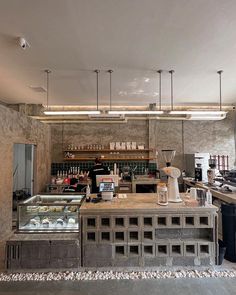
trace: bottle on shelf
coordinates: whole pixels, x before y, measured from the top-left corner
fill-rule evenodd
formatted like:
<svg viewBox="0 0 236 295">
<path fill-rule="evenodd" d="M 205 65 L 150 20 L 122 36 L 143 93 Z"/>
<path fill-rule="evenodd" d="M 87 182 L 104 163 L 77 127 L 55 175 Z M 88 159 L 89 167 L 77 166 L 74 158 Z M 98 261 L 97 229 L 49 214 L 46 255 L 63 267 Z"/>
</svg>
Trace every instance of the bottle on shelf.
<svg viewBox="0 0 236 295">
<path fill-rule="evenodd" d="M 114 175 L 118 174 L 117 173 L 117 165 L 118 164 L 114 163 L 114 167 L 113 172 L 114 170 Z"/>
</svg>

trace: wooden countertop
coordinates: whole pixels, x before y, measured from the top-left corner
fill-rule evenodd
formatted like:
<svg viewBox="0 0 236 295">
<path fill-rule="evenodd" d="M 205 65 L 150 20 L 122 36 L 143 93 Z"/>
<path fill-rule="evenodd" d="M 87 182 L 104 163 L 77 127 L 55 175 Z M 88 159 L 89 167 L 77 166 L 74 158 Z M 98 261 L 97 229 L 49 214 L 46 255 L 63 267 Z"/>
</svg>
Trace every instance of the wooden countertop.
<svg viewBox="0 0 236 295">
<path fill-rule="evenodd" d="M 223 201 L 227 203 L 232 203 L 236 204 L 236 193 L 234 192 L 223 192 L 215 190 L 214 187 L 210 187 L 206 185 L 201 182 L 195 182 L 192 180 L 184 178 L 184 181 L 187 185 L 192 186 L 198 187 L 200 188 L 209 189 L 214 197 Z"/>
<path fill-rule="evenodd" d="M 112 201 L 102 201 L 98 203 L 94 203 L 92 202 L 88 203 L 84 202 L 80 208 L 80 213 L 85 215 L 87 211 L 90 213 L 99 211 L 100 212 L 106 212 L 110 211 L 115 212 L 134 211 L 132 212 L 142 211 L 146 213 L 152 213 L 156 211 L 159 213 L 161 212 L 166 213 L 170 212 L 171 213 L 175 212 L 181 213 L 185 212 L 188 213 L 192 211 L 196 212 L 197 211 L 201 212 L 206 211 L 216 211 L 219 209 L 212 205 L 208 205 L 208 204 L 204 207 L 185 205 L 185 202 L 177 203 L 170 203 L 166 206 L 161 206 L 157 204 L 157 196 L 154 192 L 153 194 L 147 193 L 133 193 L 127 194 L 127 198 L 122 199 L 114 197 Z M 181 195 L 184 196 L 184 194 Z"/>
</svg>

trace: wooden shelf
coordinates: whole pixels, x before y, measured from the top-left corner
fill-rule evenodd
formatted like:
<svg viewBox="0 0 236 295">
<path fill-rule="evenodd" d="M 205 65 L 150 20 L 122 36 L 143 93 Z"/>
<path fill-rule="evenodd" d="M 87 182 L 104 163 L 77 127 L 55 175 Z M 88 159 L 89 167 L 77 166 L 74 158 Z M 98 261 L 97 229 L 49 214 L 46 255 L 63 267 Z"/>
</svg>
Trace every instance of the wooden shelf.
<svg viewBox="0 0 236 295">
<path fill-rule="evenodd" d="M 133 149 L 133 150 L 131 149 L 127 150 L 121 149 L 117 150 L 117 149 L 112 150 L 110 149 L 102 149 L 102 150 L 97 149 L 93 149 L 85 150 L 79 149 L 77 150 L 64 150 L 64 152 L 70 152 L 72 153 L 77 152 L 75 153 L 82 152 L 146 152 L 153 151 L 153 149 Z"/>
<path fill-rule="evenodd" d="M 153 158 L 143 157 L 145 158 L 136 158 L 132 157 L 126 158 L 114 158 L 108 157 L 110 158 L 102 158 L 103 161 L 131 161 L 129 160 L 136 161 L 153 160 Z M 93 157 L 86 157 L 82 158 L 83 157 L 79 158 L 64 158 L 64 161 L 94 161 L 95 158 Z"/>
</svg>

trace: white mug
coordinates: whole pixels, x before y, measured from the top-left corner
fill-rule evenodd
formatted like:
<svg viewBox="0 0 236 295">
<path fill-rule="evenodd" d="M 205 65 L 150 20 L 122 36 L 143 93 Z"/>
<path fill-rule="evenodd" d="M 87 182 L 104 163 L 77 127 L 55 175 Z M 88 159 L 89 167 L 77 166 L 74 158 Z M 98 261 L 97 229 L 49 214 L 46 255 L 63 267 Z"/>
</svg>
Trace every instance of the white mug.
<svg viewBox="0 0 236 295">
<path fill-rule="evenodd" d="M 196 200 L 197 198 L 197 188 L 192 187 L 188 189 L 187 189 L 186 193 L 188 194 L 189 192 L 190 197 Z"/>
</svg>

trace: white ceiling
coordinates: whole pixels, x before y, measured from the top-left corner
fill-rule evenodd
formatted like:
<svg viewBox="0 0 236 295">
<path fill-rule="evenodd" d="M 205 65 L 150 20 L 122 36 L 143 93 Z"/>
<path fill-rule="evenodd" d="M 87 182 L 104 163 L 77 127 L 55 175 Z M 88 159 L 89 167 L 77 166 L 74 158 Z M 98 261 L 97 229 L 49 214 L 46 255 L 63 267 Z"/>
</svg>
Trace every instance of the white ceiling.
<svg viewBox="0 0 236 295">
<path fill-rule="evenodd" d="M 99 86 L 100 90 L 99 103 L 109 105 L 109 75 L 106 71 L 111 68 L 115 71 L 112 76 L 113 86 L 113 105 L 145 105 L 158 101 L 158 76 L 155 71 L 159 69 L 169 70 L 174 68 L 174 104 L 209 103 L 219 103 L 219 91 L 217 70 L 223 69 L 222 84 L 223 102 L 229 104 L 236 102 L 236 15 L 236 0 L 89 0 L 0 0 L 0 100 L 9 103 L 46 103 L 46 93 L 35 93 L 29 86 L 45 86 L 45 76 L 44 69 L 48 68 L 52 69 L 49 104 L 60 105 L 90 105 L 96 103 L 96 77 L 93 69 L 101 69 Z M 163 74 L 163 103 L 170 104 L 170 76 L 168 72 Z M 31 46 L 28 50 L 22 50 L 16 42 L 19 36 L 25 37 Z"/>
</svg>

